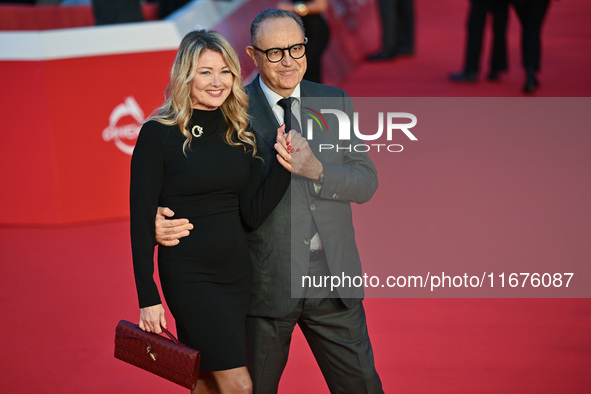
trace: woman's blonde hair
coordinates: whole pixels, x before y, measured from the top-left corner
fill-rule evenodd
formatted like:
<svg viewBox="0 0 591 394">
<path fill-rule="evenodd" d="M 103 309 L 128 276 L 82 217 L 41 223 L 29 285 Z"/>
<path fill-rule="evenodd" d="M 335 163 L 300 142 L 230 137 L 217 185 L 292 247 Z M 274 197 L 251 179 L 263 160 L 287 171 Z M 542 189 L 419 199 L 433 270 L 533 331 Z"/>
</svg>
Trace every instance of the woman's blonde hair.
<svg viewBox="0 0 591 394">
<path fill-rule="evenodd" d="M 183 145 L 183 152 L 189 149 L 193 136 L 187 128 L 192 114 L 192 103 L 191 92 L 192 80 L 196 73 L 198 60 L 203 50 L 211 50 L 220 53 L 233 76 L 233 82 L 231 93 L 221 106 L 221 110 L 228 125 L 224 140 L 230 145 L 237 146 L 242 145 L 246 151 L 250 147 L 254 157 L 257 151 L 254 133 L 248 131 L 249 117 L 247 113 L 248 98 L 242 85 L 241 71 L 238 57 L 228 41 L 219 33 L 215 31 L 198 30 L 187 33 L 182 40 L 172 68 L 170 82 L 165 92 L 165 101 L 148 120 L 154 120 L 166 125 L 178 125 L 179 129 L 186 139 Z"/>
</svg>

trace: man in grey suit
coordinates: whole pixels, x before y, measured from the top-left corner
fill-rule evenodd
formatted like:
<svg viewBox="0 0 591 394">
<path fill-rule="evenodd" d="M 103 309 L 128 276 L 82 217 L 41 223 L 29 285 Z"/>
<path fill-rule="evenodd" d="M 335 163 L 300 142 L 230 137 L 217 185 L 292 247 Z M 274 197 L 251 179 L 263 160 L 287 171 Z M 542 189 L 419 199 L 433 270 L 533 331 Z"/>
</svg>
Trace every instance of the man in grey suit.
<svg viewBox="0 0 591 394">
<path fill-rule="evenodd" d="M 367 154 L 348 150 L 320 151 L 320 144 L 332 137 L 327 133 L 317 133 L 305 140 L 297 133 L 288 147 L 285 141 L 276 142 L 276 130 L 290 111 L 295 115 L 294 127 L 306 124 L 305 109 L 319 109 L 313 98 L 319 97 L 333 108 L 348 114 L 352 113 L 350 100 L 343 90 L 302 80 L 306 67 L 306 59 L 300 45 L 306 42 L 300 17 L 289 12 L 271 9 L 256 15 L 251 26 L 251 45 L 246 50 L 261 73 L 247 88 L 252 128 L 256 136 L 260 155 L 265 161 L 268 170 L 277 150 L 292 172 L 291 189 L 259 229 L 248 235 L 253 267 L 253 289 L 247 325 L 249 366 L 255 393 L 277 393 L 280 378 L 287 361 L 292 333 L 296 324 L 300 326 L 320 367 L 331 393 L 383 393 L 381 382 L 375 369 L 373 353 L 367 330 L 365 314 L 362 302 L 362 289 L 340 289 L 336 290 L 307 288 L 301 285 L 301 276 L 361 275 L 361 266 L 355 242 L 350 202 L 364 203 L 370 199 L 377 188 L 377 172 Z M 157 241 L 164 245 L 173 245 L 193 227 L 185 219 L 167 220 L 161 214 L 156 221 Z M 338 130 L 335 116 L 326 116 L 328 130 Z M 287 105 L 282 99 L 291 97 Z M 161 210 L 170 217 L 171 211 Z"/>
</svg>

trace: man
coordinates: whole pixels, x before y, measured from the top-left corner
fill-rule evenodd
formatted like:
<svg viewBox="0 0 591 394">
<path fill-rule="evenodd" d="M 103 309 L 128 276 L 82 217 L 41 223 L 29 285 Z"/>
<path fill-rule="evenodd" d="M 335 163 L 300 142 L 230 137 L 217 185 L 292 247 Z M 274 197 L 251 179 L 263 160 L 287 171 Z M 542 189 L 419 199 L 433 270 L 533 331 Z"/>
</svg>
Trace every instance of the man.
<svg viewBox="0 0 591 394">
<path fill-rule="evenodd" d="M 300 286 L 295 274 L 323 275 L 361 272 L 360 261 L 355 244 L 350 201 L 361 203 L 369 200 L 377 188 L 377 173 L 367 154 L 347 150 L 324 152 L 318 151 L 318 143 L 327 135 L 315 137 L 302 145 L 298 135 L 292 144 L 303 147 L 300 151 L 276 142 L 276 130 L 290 110 L 305 124 L 301 109 L 306 108 L 307 100 L 316 97 L 330 98 L 344 112 L 351 113 L 350 101 L 345 92 L 339 89 L 302 80 L 306 67 L 304 30 L 300 17 L 289 12 L 271 9 L 257 15 L 251 25 L 251 45 L 246 50 L 261 73 L 246 89 L 249 96 L 249 113 L 261 156 L 268 170 L 277 150 L 292 168 L 291 189 L 259 229 L 249 234 L 249 242 L 253 267 L 253 290 L 247 325 L 249 366 L 255 393 L 275 393 L 287 361 L 292 332 L 296 324 L 300 325 L 332 393 L 382 393 L 381 381 L 376 371 L 360 294 L 326 292 L 319 296 Z M 172 246 L 193 227 L 185 220 L 164 220 L 162 215 L 156 221 L 158 243 Z M 293 96 L 293 103 L 283 109 L 279 100 Z M 328 129 L 337 128 L 335 120 L 328 117 Z M 172 217 L 170 209 L 161 211 Z M 298 128 L 298 121 L 294 119 L 294 127 Z"/>
</svg>

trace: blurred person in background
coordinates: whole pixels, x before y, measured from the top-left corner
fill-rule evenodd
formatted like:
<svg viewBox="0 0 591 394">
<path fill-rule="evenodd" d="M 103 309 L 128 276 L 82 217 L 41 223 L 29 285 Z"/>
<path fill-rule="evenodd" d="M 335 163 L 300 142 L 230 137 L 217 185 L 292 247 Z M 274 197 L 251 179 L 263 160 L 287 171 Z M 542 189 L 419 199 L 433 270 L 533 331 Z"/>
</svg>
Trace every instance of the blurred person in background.
<svg viewBox="0 0 591 394">
<path fill-rule="evenodd" d="M 328 45 L 330 34 L 329 26 L 322 14 L 327 11 L 329 5 L 328 0 L 311 0 L 307 1 L 295 0 L 290 1 L 282 0 L 277 4 L 277 8 L 291 12 L 300 16 L 303 22 L 306 36 L 308 40 L 306 46 L 307 70 L 303 78 L 313 82 L 322 83 L 322 56 Z"/>
<path fill-rule="evenodd" d="M 521 39 L 522 59 L 522 63 L 525 73 L 525 82 L 523 88 L 523 92 L 528 94 L 533 93 L 540 84 L 536 74 L 540 71 L 541 55 L 541 30 L 549 6 L 550 0 L 511 0 L 512 5 L 515 10 L 521 25 L 522 34 Z"/>
<path fill-rule="evenodd" d="M 192 0 L 155 0 L 154 2 L 158 3 L 158 15 L 160 19 L 163 19 L 191 1 Z"/>
<path fill-rule="evenodd" d="M 374 61 L 387 60 L 392 59 L 398 56 L 411 55 L 414 53 L 414 0 L 378 0 L 380 18 L 382 29 L 382 45 L 381 50 L 368 56 L 367 60 Z"/>
<path fill-rule="evenodd" d="M 34 5 L 38 2 L 35 0 L 0 0 L 0 3 L 11 4 L 29 4 Z"/>
<path fill-rule="evenodd" d="M 489 71 L 487 78 L 488 80 L 495 81 L 499 79 L 500 73 L 507 70 L 507 42 L 506 35 L 509 6 L 509 0 L 471 0 L 469 14 L 466 25 L 467 33 L 465 53 L 464 66 L 461 72 L 453 73 L 449 76 L 450 80 L 456 82 L 477 82 L 483 43 L 483 37 L 487 16 L 490 14 L 492 18 L 493 42 L 491 51 Z"/>
<path fill-rule="evenodd" d="M 92 0 L 93 9 L 97 25 L 103 25 L 121 23 L 125 23 L 142 22 L 144 19 L 141 9 L 140 0 L 120 0 L 116 1 L 108 0 Z"/>
</svg>

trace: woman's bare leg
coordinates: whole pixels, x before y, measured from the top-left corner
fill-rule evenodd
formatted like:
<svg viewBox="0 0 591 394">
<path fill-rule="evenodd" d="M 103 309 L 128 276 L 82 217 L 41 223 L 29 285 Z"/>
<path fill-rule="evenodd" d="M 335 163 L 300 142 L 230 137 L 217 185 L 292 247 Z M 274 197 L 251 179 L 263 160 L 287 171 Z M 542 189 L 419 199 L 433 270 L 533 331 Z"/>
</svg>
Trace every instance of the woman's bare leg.
<svg viewBox="0 0 591 394">
<path fill-rule="evenodd" d="M 252 382 L 246 366 L 227 370 L 217 371 L 213 371 L 212 374 L 219 389 L 220 394 L 252 394 Z"/>
<path fill-rule="evenodd" d="M 252 382 L 250 376 L 246 367 L 232 368 L 234 369 L 206 372 L 200 372 L 198 382 L 196 388 L 192 392 L 192 394 L 252 394 Z"/>
<path fill-rule="evenodd" d="M 212 372 L 200 372 L 196 387 L 191 393 L 194 394 L 219 394 L 220 392 L 218 388 L 214 377 Z"/>
</svg>

